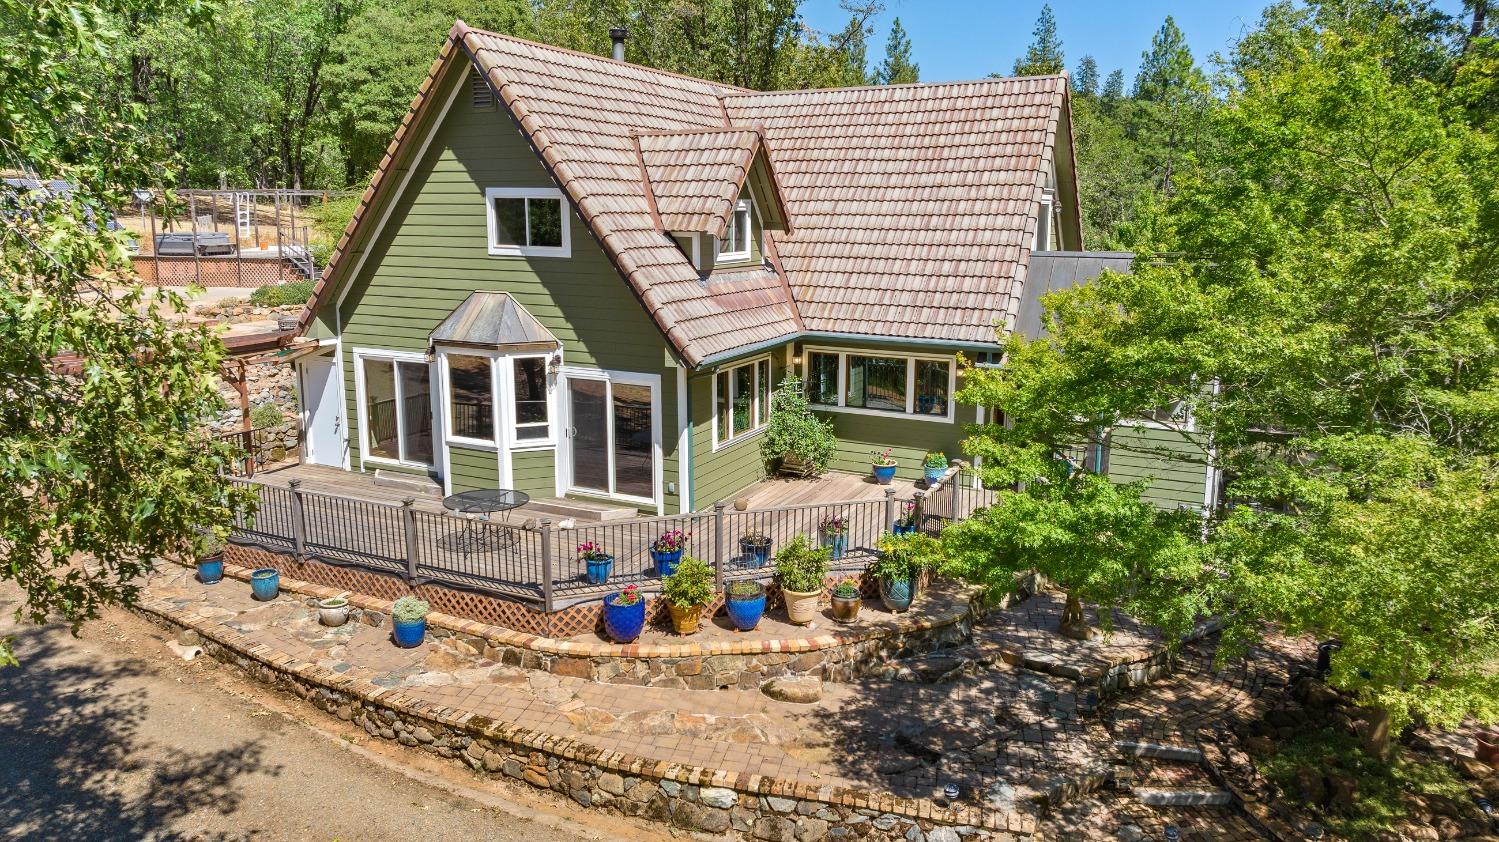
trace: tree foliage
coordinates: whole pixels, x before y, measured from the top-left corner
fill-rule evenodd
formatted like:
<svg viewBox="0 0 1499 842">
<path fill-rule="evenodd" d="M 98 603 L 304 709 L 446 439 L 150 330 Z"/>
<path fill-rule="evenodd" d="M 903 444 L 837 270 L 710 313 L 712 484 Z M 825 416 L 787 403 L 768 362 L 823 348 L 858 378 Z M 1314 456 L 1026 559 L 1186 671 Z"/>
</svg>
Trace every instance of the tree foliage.
<svg viewBox="0 0 1499 842">
<path fill-rule="evenodd" d="M 1062 73 L 1065 68 L 1065 58 L 1061 41 L 1058 35 L 1056 20 L 1049 3 L 1043 5 L 1033 32 L 1033 39 L 1024 56 L 1016 60 L 1011 74 L 1017 76 L 1050 75 Z"/>
<path fill-rule="evenodd" d="M 911 56 L 912 47 L 910 39 L 897 17 L 893 20 L 885 51 L 885 57 L 876 74 L 876 83 L 885 85 L 914 83 L 919 81 L 919 65 L 913 62 Z"/>
<path fill-rule="evenodd" d="M 38 622 L 58 616 L 78 626 L 104 604 L 134 599 L 138 578 L 160 554 L 189 551 L 195 527 L 222 528 L 245 499 L 218 472 L 228 461 L 227 447 L 207 442 L 197 426 L 222 403 L 214 386 L 223 347 L 207 328 L 174 324 L 162 312 L 183 309 L 181 298 L 170 292 L 149 293 L 130 275 L 126 236 L 103 225 L 111 209 L 128 203 L 128 188 L 157 180 L 170 138 L 156 136 L 129 88 L 98 87 L 90 69 L 114 60 L 131 44 L 115 23 L 126 19 L 148 24 L 180 10 L 158 0 L 121 0 L 81 3 L 74 0 L 0 0 L 0 53 L 0 156 L 3 166 L 70 181 L 74 189 L 63 194 L 8 193 L 0 197 L 0 389 L 0 476 L 9 492 L 0 499 L 0 537 L 7 556 L 1 577 L 18 582 L 26 596 L 17 614 Z M 8 640 L 0 642 L 0 661 L 13 661 Z"/>
</svg>

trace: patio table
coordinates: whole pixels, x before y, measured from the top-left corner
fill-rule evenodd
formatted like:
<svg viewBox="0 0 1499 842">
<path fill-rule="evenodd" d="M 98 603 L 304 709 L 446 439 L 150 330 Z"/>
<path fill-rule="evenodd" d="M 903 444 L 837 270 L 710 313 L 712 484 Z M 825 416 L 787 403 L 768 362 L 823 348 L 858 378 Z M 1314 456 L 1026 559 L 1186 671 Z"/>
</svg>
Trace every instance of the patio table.
<svg viewBox="0 0 1499 842">
<path fill-rule="evenodd" d="M 447 496 L 443 500 L 443 506 L 464 518 L 465 524 L 462 530 L 442 539 L 445 549 L 466 553 L 496 549 L 507 549 L 518 544 L 518 538 L 512 529 L 503 526 L 497 527 L 489 521 L 493 513 L 513 510 L 530 502 L 529 494 L 515 490 L 495 488 L 467 491 Z"/>
</svg>

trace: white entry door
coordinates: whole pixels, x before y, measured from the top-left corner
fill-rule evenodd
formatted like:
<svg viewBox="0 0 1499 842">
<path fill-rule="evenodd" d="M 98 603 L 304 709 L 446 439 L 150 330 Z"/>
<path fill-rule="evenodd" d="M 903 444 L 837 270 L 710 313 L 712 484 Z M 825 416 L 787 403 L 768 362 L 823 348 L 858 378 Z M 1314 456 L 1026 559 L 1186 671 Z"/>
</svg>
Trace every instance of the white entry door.
<svg viewBox="0 0 1499 842">
<path fill-rule="evenodd" d="M 306 440 L 304 444 L 304 461 L 315 464 L 343 467 L 345 460 L 346 439 L 342 423 L 342 395 L 335 367 L 335 357 L 331 354 L 304 358 L 299 364 Z"/>
</svg>

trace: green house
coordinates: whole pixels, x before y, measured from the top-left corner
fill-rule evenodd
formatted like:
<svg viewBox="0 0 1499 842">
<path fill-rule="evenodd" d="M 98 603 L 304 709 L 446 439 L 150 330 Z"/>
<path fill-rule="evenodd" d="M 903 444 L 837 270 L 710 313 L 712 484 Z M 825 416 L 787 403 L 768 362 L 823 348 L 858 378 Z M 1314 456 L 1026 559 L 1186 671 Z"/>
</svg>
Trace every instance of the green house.
<svg viewBox="0 0 1499 842">
<path fill-rule="evenodd" d="M 755 92 L 471 29 L 459 21 L 450 33 L 317 286 L 301 328 L 319 347 L 298 361 L 307 461 L 357 471 L 428 477 L 446 492 L 500 486 L 544 498 L 596 501 L 664 515 L 707 507 L 764 478 L 759 446 L 773 385 L 790 371 L 805 378 L 813 403 L 834 422 L 839 444 L 834 470 L 867 473 L 870 451 L 892 448 L 904 477 L 916 477 L 928 449 L 959 456 L 965 425 L 985 417 L 983 408 L 956 403 L 960 356 L 989 361 L 1035 295 L 1026 278 L 1037 256 L 1081 250 L 1068 86 L 1064 76 L 830 90 Z M 1199 502 L 1205 477 L 1171 479 L 1169 491 L 1185 503 L 1195 480 Z"/>
</svg>

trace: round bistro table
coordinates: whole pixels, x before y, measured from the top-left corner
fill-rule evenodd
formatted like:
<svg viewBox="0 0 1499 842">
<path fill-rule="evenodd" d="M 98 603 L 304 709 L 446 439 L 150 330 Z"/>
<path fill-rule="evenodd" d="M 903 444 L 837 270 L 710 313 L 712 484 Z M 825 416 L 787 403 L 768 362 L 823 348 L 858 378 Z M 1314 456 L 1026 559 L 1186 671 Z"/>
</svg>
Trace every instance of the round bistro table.
<svg viewBox="0 0 1499 842">
<path fill-rule="evenodd" d="M 445 548 L 464 553 L 496 549 L 507 549 L 518 544 L 518 538 L 512 529 L 492 524 L 489 519 L 492 514 L 516 509 L 531 501 L 526 493 L 510 489 L 482 489 L 462 492 L 445 497 L 442 502 L 445 508 L 456 513 L 465 520 L 465 528 L 451 537 Z"/>
</svg>

